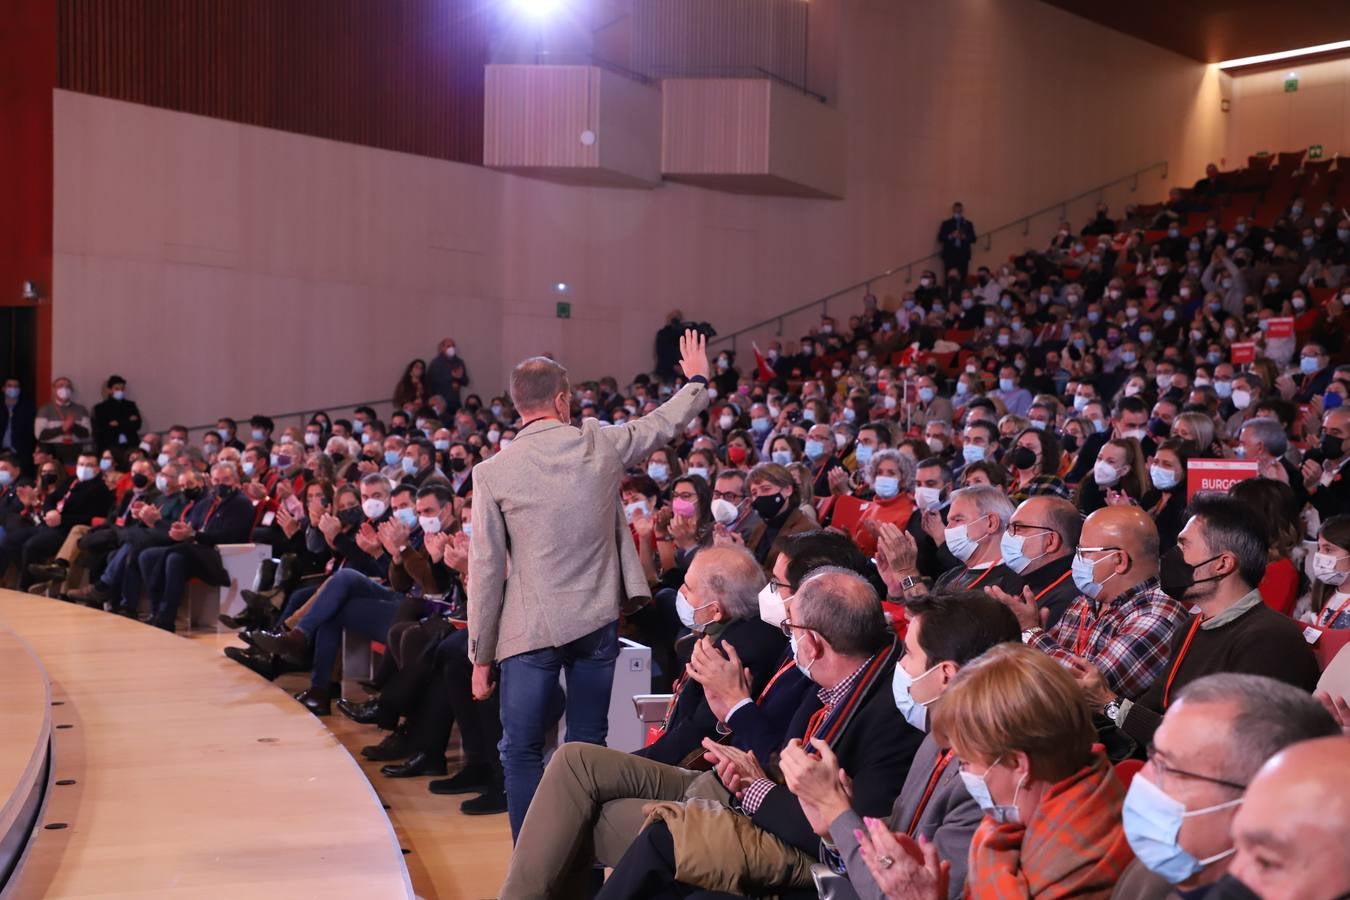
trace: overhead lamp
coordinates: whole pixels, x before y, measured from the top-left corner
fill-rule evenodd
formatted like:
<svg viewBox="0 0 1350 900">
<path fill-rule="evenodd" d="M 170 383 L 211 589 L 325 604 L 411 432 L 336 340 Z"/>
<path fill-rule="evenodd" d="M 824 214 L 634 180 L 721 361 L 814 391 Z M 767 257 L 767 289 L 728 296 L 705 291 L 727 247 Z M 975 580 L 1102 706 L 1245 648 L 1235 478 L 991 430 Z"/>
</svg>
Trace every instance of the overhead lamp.
<svg viewBox="0 0 1350 900">
<path fill-rule="evenodd" d="M 1301 48 L 1245 57 L 1222 61 L 1217 64 L 1219 69 L 1230 69 L 1263 64 L 1291 58 L 1327 53 L 1342 50 L 1350 50 L 1350 39 L 1335 42 Z"/>
<path fill-rule="evenodd" d="M 542 20 L 551 16 L 560 10 L 564 4 L 565 0 L 509 0 L 509 5 L 520 15 L 537 20 Z"/>
</svg>

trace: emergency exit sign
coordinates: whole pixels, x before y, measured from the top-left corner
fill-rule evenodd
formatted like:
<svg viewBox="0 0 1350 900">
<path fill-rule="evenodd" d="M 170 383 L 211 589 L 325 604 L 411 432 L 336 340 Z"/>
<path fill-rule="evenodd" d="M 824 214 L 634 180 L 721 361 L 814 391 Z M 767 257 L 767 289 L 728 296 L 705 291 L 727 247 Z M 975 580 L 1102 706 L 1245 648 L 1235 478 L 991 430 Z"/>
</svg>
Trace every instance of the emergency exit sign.
<svg viewBox="0 0 1350 900">
<path fill-rule="evenodd" d="M 556 317 L 559 319 L 570 319 L 571 311 L 571 306 L 570 302 L 558 302 L 556 305 Z"/>
<path fill-rule="evenodd" d="M 1316 144 L 1309 147 L 1307 155 L 1309 159 L 1319 159 L 1323 158 L 1324 148 L 1322 144 Z"/>
<path fill-rule="evenodd" d="M 1284 79 L 1284 92 L 1288 93 L 1297 92 L 1299 84 L 1299 79 L 1295 76 L 1291 76 Z"/>
</svg>

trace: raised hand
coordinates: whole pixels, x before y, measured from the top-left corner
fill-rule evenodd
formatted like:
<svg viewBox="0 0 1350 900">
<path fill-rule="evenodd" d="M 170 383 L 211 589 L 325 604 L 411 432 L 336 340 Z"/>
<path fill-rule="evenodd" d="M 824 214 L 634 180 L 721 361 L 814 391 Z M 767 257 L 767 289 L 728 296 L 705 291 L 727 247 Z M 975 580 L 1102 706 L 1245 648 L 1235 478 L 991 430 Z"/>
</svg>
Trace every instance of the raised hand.
<svg viewBox="0 0 1350 900">
<path fill-rule="evenodd" d="M 698 375 L 708 379 L 710 373 L 710 367 L 706 351 L 706 338 L 701 332 L 688 328 L 680 339 L 681 367 L 686 378 L 691 379 Z"/>
<path fill-rule="evenodd" d="M 1001 602 L 1013 612 L 1022 631 L 1032 628 L 1041 627 L 1048 619 L 1049 610 L 1039 610 L 1034 595 L 1030 588 L 1024 588 L 1022 595 L 1012 595 L 996 586 L 989 586 L 985 588 L 986 594 Z"/>
</svg>

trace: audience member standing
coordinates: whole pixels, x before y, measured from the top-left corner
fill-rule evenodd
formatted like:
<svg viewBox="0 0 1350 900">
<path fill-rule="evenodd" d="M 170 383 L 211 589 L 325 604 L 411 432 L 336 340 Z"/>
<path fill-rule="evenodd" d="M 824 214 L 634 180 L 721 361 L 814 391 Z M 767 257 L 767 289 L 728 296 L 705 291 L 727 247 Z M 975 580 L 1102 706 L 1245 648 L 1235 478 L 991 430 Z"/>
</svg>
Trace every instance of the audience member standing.
<svg viewBox="0 0 1350 900">
<path fill-rule="evenodd" d="M 81 405 L 73 402 L 73 385 L 69 378 L 61 376 L 53 381 L 53 399 L 37 411 L 34 427 L 36 439 L 41 448 L 56 458 L 67 467 L 71 467 L 90 440 L 91 424 L 89 411 Z"/>
<path fill-rule="evenodd" d="M 96 450 L 100 453 L 108 449 L 117 449 L 123 453 L 128 448 L 137 446 L 142 420 L 136 402 L 126 399 L 126 380 L 119 375 L 111 375 L 105 384 L 106 398 L 95 406 L 93 412 L 93 432 Z"/>
<path fill-rule="evenodd" d="M 940 244 L 944 270 L 949 271 L 953 269 L 958 271 L 963 282 L 967 276 L 971 255 L 971 250 L 976 234 L 973 224 L 963 216 L 963 204 L 959 202 L 953 204 L 951 217 L 943 221 L 939 228 L 937 239 Z"/>
<path fill-rule="evenodd" d="M 453 338 L 446 337 L 439 342 L 437 355 L 428 363 L 425 377 L 427 397 L 440 396 L 445 402 L 445 417 L 452 417 L 462 405 L 461 390 L 470 384 L 466 363 L 459 357 L 456 344 Z"/>
<path fill-rule="evenodd" d="M 578 428 L 571 424 L 572 391 L 564 367 L 540 356 L 519 364 L 512 373 L 510 393 L 524 423 L 511 447 L 476 468 L 469 599 L 470 656 L 474 662 L 474 695 L 482 700 L 492 693 L 493 662 L 500 663 L 503 762 L 512 834 L 517 834 L 543 771 L 543 745 L 561 669 L 567 671 L 567 739 L 604 743 L 614 666 L 619 650 L 617 628 L 620 608 L 629 601 L 651 595 L 618 500 L 624 471 L 670 441 L 707 405 L 708 364 L 704 337 L 691 331 L 681 340 L 682 368 L 690 382 L 656 411 L 621 426 L 603 427 L 593 418 Z"/>
<path fill-rule="evenodd" d="M 19 379 L 11 377 L 4 380 L 3 395 L 0 399 L 0 451 L 13 452 L 22 470 L 31 472 L 33 451 L 35 446 L 35 410 L 30 396 L 25 396 Z"/>
</svg>

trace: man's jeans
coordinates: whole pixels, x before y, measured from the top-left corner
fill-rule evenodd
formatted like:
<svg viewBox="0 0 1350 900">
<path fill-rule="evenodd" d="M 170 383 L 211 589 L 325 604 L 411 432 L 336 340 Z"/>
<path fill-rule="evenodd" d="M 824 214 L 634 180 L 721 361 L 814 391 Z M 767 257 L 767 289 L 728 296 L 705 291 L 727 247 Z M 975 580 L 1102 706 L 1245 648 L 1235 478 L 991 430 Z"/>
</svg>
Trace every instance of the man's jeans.
<svg viewBox="0 0 1350 900">
<path fill-rule="evenodd" d="M 543 648 L 509 657 L 500 663 L 501 718 L 503 734 L 499 747 L 505 775 L 509 818 L 514 841 L 543 773 L 543 755 L 545 734 L 558 717 L 559 673 L 566 672 L 566 740 L 604 745 L 607 734 L 608 716 L 615 663 L 619 652 L 618 625 L 616 621 L 561 647 Z"/>
<path fill-rule="evenodd" d="M 343 630 L 349 629 L 373 640 L 384 640 L 403 595 L 392 591 L 354 570 L 342 568 L 332 577 L 297 625 L 313 645 L 313 664 L 311 672 L 311 687 L 321 690 L 327 689 L 340 648 Z"/>
</svg>

